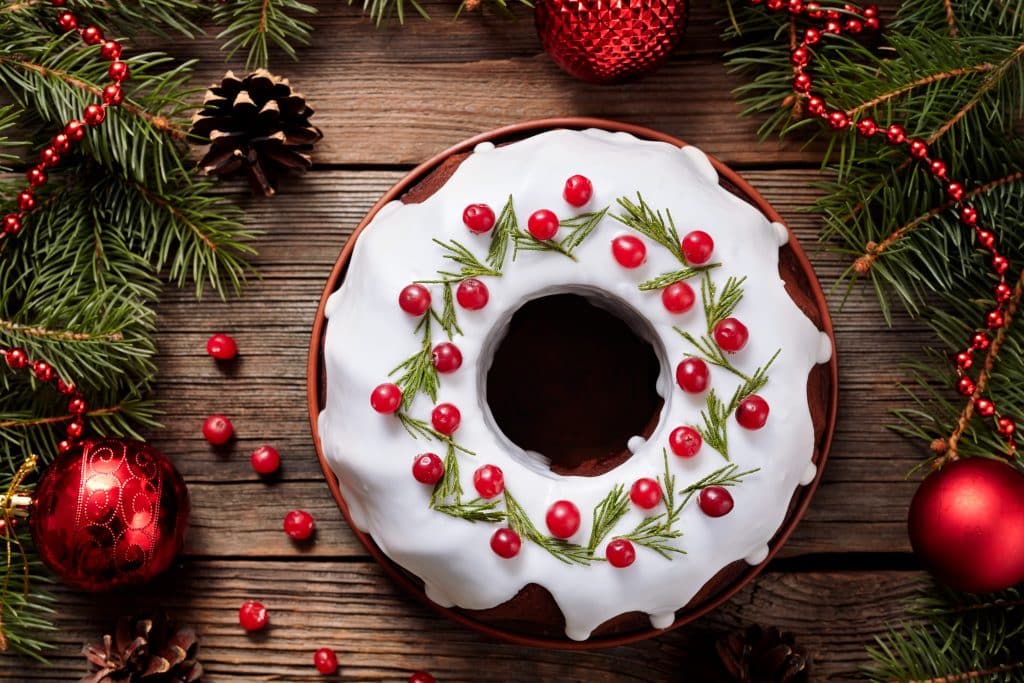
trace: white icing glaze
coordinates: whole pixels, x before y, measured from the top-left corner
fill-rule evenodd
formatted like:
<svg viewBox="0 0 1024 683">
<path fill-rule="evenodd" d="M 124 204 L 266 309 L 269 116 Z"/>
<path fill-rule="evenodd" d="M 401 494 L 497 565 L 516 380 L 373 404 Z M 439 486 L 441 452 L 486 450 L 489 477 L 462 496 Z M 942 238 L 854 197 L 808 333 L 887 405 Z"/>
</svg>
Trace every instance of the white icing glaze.
<svg viewBox="0 0 1024 683">
<path fill-rule="evenodd" d="M 627 443 L 627 447 L 630 452 L 634 454 L 638 451 L 645 445 L 646 441 L 644 437 L 638 435 L 630 438 Z"/>
<path fill-rule="evenodd" d="M 800 479 L 800 484 L 803 486 L 807 486 L 814 480 L 817 475 L 817 466 L 813 463 L 809 463 Z"/>
<path fill-rule="evenodd" d="M 819 333 L 819 341 L 816 359 L 818 363 L 826 363 L 831 359 L 833 351 L 831 338 L 824 332 Z"/>
<path fill-rule="evenodd" d="M 394 561 L 425 581 L 428 596 L 440 604 L 480 610 L 504 603 L 530 582 L 546 587 L 566 617 L 566 636 L 582 641 L 604 621 L 630 611 L 646 612 L 657 629 L 670 626 L 676 613 L 724 566 L 759 554 L 783 522 L 793 491 L 805 479 L 814 449 L 814 432 L 806 397 L 806 377 L 822 351 L 819 331 L 788 297 L 778 273 L 778 231 L 757 210 L 720 187 L 712 164 L 698 149 L 642 140 L 621 132 L 557 130 L 498 148 L 484 143 L 460 165 L 444 187 L 420 204 L 391 203 L 382 209 L 358 239 L 344 284 L 329 300 L 326 342 L 327 402 L 318 422 L 323 452 L 337 475 L 353 521 Z M 511 561 L 496 556 L 488 545 L 495 526 L 453 518 L 429 509 L 430 487 L 417 483 L 410 474 L 412 457 L 439 444 L 412 440 L 395 417 L 375 414 L 368 403 L 369 393 L 416 347 L 415 320 L 397 308 L 397 294 L 409 281 L 434 278 L 446 264 L 432 239 L 457 239 L 479 255 L 485 254 L 491 236 L 470 234 L 460 220 L 464 206 L 483 201 L 498 210 L 511 193 L 521 227 L 534 209 L 551 208 L 561 217 L 613 204 L 618 197 L 640 193 L 653 208 L 670 210 L 681 234 L 699 227 L 715 240 L 713 280 L 720 285 L 731 275 L 748 277 L 744 298 L 733 314 L 749 327 L 751 341 L 731 360 L 748 374 L 781 347 L 766 386 L 758 392 L 772 407 L 766 427 L 748 432 L 730 418 L 727 427 L 731 461 L 742 469 L 761 468 L 732 490 L 736 508 L 723 518 L 705 517 L 694 501 L 680 514 L 678 547 L 688 553 L 668 560 L 638 545 L 636 563 L 622 570 L 600 561 L 587 566 L 567 565 L 528 541 Z M 471 493 L 474 468 L 489 462 L 503 469 L 506 485 L 539 528 L 553 500 L 574 500 L 584 520 L 575 540 L 587 538 L 591 511 L 615 484 L 660 475 L 668 434 L 675 426 L 698 423 L 704 398 L 684 394 L 674 385 L 674 367 L 691 349 L 671 327 L 678 326 L 700 336 L 705 330 L 700 304 L 681 316 L 667 313 L 657 292 L 640 292 L 636 283 L 680 266 L 667 250 L 648 241 L 648 261 L 634 271 L 618 267 L 611 255 L 610 240 L 624 228 L 609 217 L 576 251 L 577 263 L 551 252 L 520 252 L 516 261 L 507 260 L 503 278 L 487 278 L 491 301 L 480 311 L 458 310 L 463 336 L 455 338 L 465 360 L 461 370 L 442 377 L 438 401 L 455 403 L 463 414 L 456 440 L 478 455 L 460 456 L 462 487 Z M 542 454 L 526 454 L 495 428 L 481 385 L 498 332 L 523 302 L 547 291 L 607 292 L 606 303 L 643 315 L 663 365 L 657 389 L 666 399 L 657 429 L 624 464 L 598 477 L 559 477 L 545 468 Z M 668 458 L 680 489 L 727 464 L 707 445 L 691 459 Z M 575 210 L 560 197 L 565 178 L 581 172 L 593 181 L 594 195 L 585 209 Z M 728 397 L 739 379 L 712 366 L 712 385 Z M 608 538 L 633 528 L 645 513 L 634 507 Z M 420 394 L 409 413 L 428 420 L 432 405 Z"/>
<path fill-rule="evenodd" d="M 778 222 L 770 223 L 775 233 L 778 246 L 782 246 L 788 243 L 789 239 L 789 233 L 788 228 L 783 224 Z"/>
<path fill-rule="evenodd" d="M 744 558 L 747 563 L 753 566 L 760 564 L 767 559 L 769 552 L 769 548 L 767 544 L 764 544 L 752 552 L 745 558 Z"/>
</svg>

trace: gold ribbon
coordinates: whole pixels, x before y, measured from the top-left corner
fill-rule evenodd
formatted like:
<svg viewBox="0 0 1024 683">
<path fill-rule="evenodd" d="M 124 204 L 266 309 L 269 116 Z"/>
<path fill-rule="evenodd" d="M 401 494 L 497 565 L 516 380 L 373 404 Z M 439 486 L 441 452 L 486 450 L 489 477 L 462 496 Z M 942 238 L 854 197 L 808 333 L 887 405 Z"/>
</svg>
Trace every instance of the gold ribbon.
<svg viewBox="0 0 1024 683">
<path fill-rule="evenodd" d="M 3 633 L 3 610 L 7 608 L 6 599 L 9 588 L 16 553 L 20 556 L 23 576 L 23 592 L 26 598 L 29 592 L 30 574 L 29 562 L 23 545 L 14 530 L 14 524 L 18 511 L 27 507 L 32 500 L 24 486 L 24 480 L 37 468 L 38 456 L 32 455 L 26 459 L 12 478 L 5 492 L 0 497 L 0 519 L 4 524 L 2 540 L 5 546 L 6 558 L 3 581 L 0 593 L 3 603 L 0 607 L 0 651 L 7 650 L 7 641 Z"/>
</svg>

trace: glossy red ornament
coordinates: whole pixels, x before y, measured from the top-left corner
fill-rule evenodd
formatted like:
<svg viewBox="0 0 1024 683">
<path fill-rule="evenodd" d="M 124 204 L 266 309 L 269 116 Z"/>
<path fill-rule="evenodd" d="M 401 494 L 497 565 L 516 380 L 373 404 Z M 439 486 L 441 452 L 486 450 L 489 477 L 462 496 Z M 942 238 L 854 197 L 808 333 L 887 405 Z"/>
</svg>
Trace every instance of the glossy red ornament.
<svg viewBox="0 0 1024 683">
<path fill-rule="evenodd" d="M 623 235 L 613 239 L 611 244 L 613 257 L 619 265 L 625 268 L 630 269 L 636 268 L 643 264 L 646 259 L 646 248 L 643 242 L 637 237 L 630 235 Z"/>
<path fill-rule="evenodd" d="M 448 403 L 443 403 L 436 406 L 431 413 L 431 420 L 434 429 L 442 434 L 450 436 L 458 429 L 461 421 L 461 414 L 458 408 L 454 404 Z"/>
<path fill-rule="evenodd" d="M 630 490 L 630 499 L 634 504 L 643 509 L 652 509 L 660 503 L 662 498 L 662 490 L 657 480 L 649 478 L 640 478 L 634 482 Z"/>
<path fill-rule="evenodd" d="M 300 541 L 308 540 L 313 534 L 315 530 L 315 519 L 311 514 L 303 510 L 292 510 L 285 515 L 283 522 L 283 529 L 290 538 Z"/>
<path fill-rule="evenodd" d="M 755 430 L 762 428 L 766 424 L 769 413 L 769 404 L 761 397 L 755 394 L 748 397 L 741 401 L 736 410 L 736 418 L 738 423 L 746 429 Z"/>
<path fill-rule="evenodd" d="M 489 291 L 485 284 L 481 281 L 475 278 L 469 278 L 462 281 L 459 285 L 456 291 L 456 299 L 460 306 L 468 310 L 478 310 L 485 307 L 489 299 Z"/>
<path fill-rule="evenodd" d="M 456 345 L 450 342 L 442 342 L 434 347 L 431 356 L 432 363 L 439 373 L 450 373 L 455 371 L 460 368 L 463 361 L 461 352 Z"/>
<path fill-rule="evenodd" d="M 493 498 L 501 494 L 504 490 L 504 485 L 503 472 L 499 467 L 488 464 L 477 469 L 474 473 L 473 479 L 474 487 L 482 499 L 488 499 Z"/>
<path fill-rule="evenodd" d="M 508 559 L 516 556 L 520 551 L 522 544 L 520 536 L 514 531 L 508 528 L 500 528 L 494 532 L 489 543 L 494 553 L 503 558 Z"/>
<path fill-rule="evenodd" d="M 495 213 L 488 205 L 480 203 L 481 204 L 471 204 L 466 207 L 463 212 L 463 222 L 469 230 L 475 233 L 486 233 L 492 229 L 496 221 Z"/>
<path fill-rule="evenodd" d="M 260 602 L 251 600 L 245 602 L 240 606 L 239 613 L 239 623 L 246 631 L 253 632 L 258 631 L 266 627 L 269 621 L 269 613 L 265 606 Z"/>
<path fill-rule="evenodd" d="M 235 358 L 238 352 L 237 344 L 231 336 L 222 333 L 218 333 L 211 336 L 207 341 L 206 348 L 208 355 L 217 360 L 229 360 Z"/>
<path fill-rule="evenodd" d="M 35 544 L 43 561 L 69 585 L 83 590 L 104 591 L 147 582 L 167 570 L 183 547 L 190 507 L 188 491 L 184 481 L 169 460 L 145 443 L 121 439 L 87 439 L 56 459 L 45 472 L 35 490 L 30 518 L 30 524 Z"/>
<path fill-rule="evenodd" d="M 749 338 L 749 332 L 745 325 L 736 318 L 726 318 L 718 323 L 715 327 L 713 333 L 714 338 L 719 347 L 724 351 L 732 353 L 738 352 L 744 348 Z"/>
<path fill-rule="evenodd" d="M 684 282 L 678 282 L 669 285 L 662 290 L 662 302 L 664 306 L 669 312 L 678 314 L 683 313 L 691 309 L 695 301 L 695 295 L 691 286 Z"/>
<path fill-rule="evenodd" d="M 585 176 L 577 174 L 568 178 L 565 183 L 563 191 L 563 198 L 571 205 L 577 207 L 581 207 L 588 203 L 592 195 L 593 189 L 591 181 Z"/>
<path fill-rule="evenodd" d="M 222 445 L 228 442 L 231 438 L 233 434 L 233 426 L 230 420 L 226 416 L 219 414 L 215 414 L 208 417 L 204 422 L 202 429 L 203 436 L 211 445 Z"/>
<path fill-rule="evenodd" d="M 551 534 L 557 538 L 568 539 L 578 531 L 581 519 L 579 510 L 575 504 L 566 500 L 560 500 L 551 505 L 546 514 L 546 524 Z"/>
<path fill-rule="evenodd" d="M 110 78 L 116 82 L 120 82 L 127 79 L 130 74 L 130 68 L 126 62 L 118 61 L 113 61 L 108 69 L 108 74 Z"/>
<path fill-rule="evenodd" d="M 687 458 L 695 456 L 702 446 L 702 438 L 699 432 L 691 427 L 687 426 L 681 426 L 676 428 L 670 433 L 669 440 L 669 444 L 670 448 L 675 455 L 680 457 Z"/>
<path fill-rule="evenodd" d="M 544 241 L 553 238 L 557 233 L 560 226 L 558 217 L 555 213 L 547 209 L 539 209 L 531 214 L 528 219 L 527 229 L 532 236 L 538 240 Z"/>
<path fill-rule="evenodd" d="M 258 474 L 265 476 L 273 474 L 279 469 L 281 460 L 278 450 L 272 446 L 268 445 L 263 445 L 253 450 L 250 457 L 250 463 L 254 471 Z"/>
<path fill-rule="evenodd" d="M 606 558 L 611 566 L 617 568 L 624 568 L 633 564 L 636 558 L 636 553 L 632 542 L 626 539 L 614 539 L 606 546 Z"/>
<path fill-rule="evenodd" d="M 402 393 L 399 387 L 392 383 L 384 383 L 376 387 L 371 394 L 370 401 L 371 406 L 376 412 L 384 414 L 390 414 L 396 412 L 401 405 Z"/>
<path fill-rule="evenodd" d="M 92 26 L 87 26 L 81 33 L 82 40 L 87 44 L 92 45 L 98 44 L 104 41 L 102 32 L 98 27 Z"/>
<path fill-rule="evenodd" d="M 727 514 L 734 508 L 734 502 L 730 493 L 725 487 L 717 486 L 710 486 L 701 490 L 698 496 L 698 503 L 700 508 L 707 516 L 717 518 Z"/>
<path fill-rule="evenodd" d="M 535 15 L 536 29 L 543 48 L 563 70 L 584 81 L 607 84 L 642 77 L 657 68 L 665 61 L 684 35 L 688 16 L 688 0 L 625 0 L 609 3 L 592 0 L 541 0 L 536 4 Z"/>
<path fill-rule="evenodd" d="M 431 305 L 431 296 L 429 290 L 421 284 L 410 284 L 403 288 L 399 294 L 399 305 L 402 310 L 408 314 L 416 317 L 421 316 L 427 312 Z"/>
<path fill-rule="evenodd" d="M 903 144 L 906 140 L 906 133 L 904 128 L 898 124 L 891 124 L 886 131 L 887 140 L 892 144 Z"/>
<path fill-rule="evenodd" d="M 316 650 L 313 657 L 314 665 L 321 675 L 332 675 L 336 673 L 339 667 L 338 659 L 335 652 L 330 648 L 325 647 Z"/>
<path fill-rule="evenodd" d="M 968 592 L 985 593 L 1010 587 L 1024 580 L 1024 474 L 1002 461 L 976 457 L 950 462 L 924 480 L 911 502 L 908 523 L 911 543 L 920 560 L 938 579 L 954 588 Z"/>
<path fill-rule="evenodd" d="M 685 391 L 689 393 L 700 393 L 706 390 L 709 382 L 710 377 L 708 368 L 706 364 L 702 359 L 696 358 L 687 358 L 678 364 L 676 371 L 676 379 L 679 386 Z"/>
<path fill-rule="evenodd" d="M 993 415 L 995 411 L 995 407 L 993 403 L 990 399 L 983 397 L 979 397 L 974 402 L 975 409 L 980 416 L 985 417 L 989 417 Z"/>
<path fill-rule="evenodd" d="M 681 250 L 686 261 L 691 265 L 702 265 L 707 262 L 710 258 L 714 248 L 714 242 L 710 235 L 703 231 L 695 230 L 685 235 L 681 241 Z"/>
<path fill-rule="evenodd" d="M 19 233 L 22 227 L 21 218 L 18 214 L 7 214 L 3 220 L 3 232 L 6 234 L 13 235 Z"/>
<path fill-rule="evenodd" d="M 85 108 L 83 115 L 83 119 L 89 126 L 98 126 L 105 120 L 106 112 L 105 108 L 99 105 L 91 104 Z"/>
<path fill-rule="evenodd" d="M 124 93 L 120 86 L 116 84 L 110 84 L 105 87 L 102 93 L 102 99 L 105 104 L 113 106 L 116 106 L 122 103 L 124 99 Z"/>
<path fill-rule="evenodd" d="M 122 53 L 122 47 L 118 42 L 111 40 L 106 40 L 101 48 L 100 53 L 103 58 L 110 60 L 115 60 L 119 59 Z"/>
<path fill-rule="evenodd" d="M 417 456 L 413 463 L 412 469 L 413 477 L 422 484 L 433 485 L 440 481 L 444 475 L 444 465 L 440 457 L 433 453 L 424 453 Z"/>
</svg>

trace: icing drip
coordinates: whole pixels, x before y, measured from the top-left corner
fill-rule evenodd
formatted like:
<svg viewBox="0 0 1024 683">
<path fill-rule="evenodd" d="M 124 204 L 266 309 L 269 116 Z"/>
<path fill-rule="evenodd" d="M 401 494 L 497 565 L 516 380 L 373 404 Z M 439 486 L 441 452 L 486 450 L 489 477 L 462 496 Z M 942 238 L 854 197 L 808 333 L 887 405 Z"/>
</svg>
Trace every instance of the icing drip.
<svg viewBox="0 0 1024 683">
<path fill-rule="evenodd" d="M 778 246 L 783 246 L 787 244 L 789 240 L 789 232 L 787 228 L 784 224 L 778 222 L 770 223 L 775 233 Z"/>
<path fill-rule="evenodd" d="M 642 448 L 646 443 L 646 439 L 643 437 L 638 435 L 630 438 L 627 443 L 627 447 L 630 452 L 634 454 Z"/>
<path fill-rule="evenodd" d="M 750 565 L 755 566 L 765 561 L 769 553 L 769 548 L 766 543 L 748 555 L 743 559 Z"/>
<path fill-rule="evenodd" d="M 792 493 L 805 479 L 814 449 L 814 430 L 806 400 L 806 379 L 814 363 L 824 361 L 820 332 L 789 298 L 778 275 L 779 231 L 754 208 L 721 188 L 712 164 L 701 151 L 595 130 L 581 132 L 558 130 L 497 148 L 485 142 L 460 165 L 442 189 L 420 204 L 391 203 L 382 209 L 358 239 L 345 281 L 329 302 L 325 351 L 328 399 L 319 421 L 323 452 L 336 473 L 354 524 L 368 533 L 391 559 L 424 581 L 429 597 L 439 604 L 486 610 L 507 601 L 532 582 L 546 587 L 566 618 L 566 636 L 581 641 L 606 620 L 633 610 L 648 613 L 655 628 L 670 627 L 676 614 L 724 565 L 751 557 L 750 548 L 764 546 L 783 522 Z M 733 314 L 749 328 L 750 342 L 729 361 L 746 374 L 781 348 L 766 385 L 757 392 L 771 405 L 771 416 L 762 430 L 743 430 L 732 417 L 727 422 L 730 459 L 742 470 L 760 469 L 732 489 L 736 507 L 724 517 L 709 518 L 692 501 L 679 515 L 677 547 L 687 553 L 669 559 L 637 546 L 635 563 L 622 570 L 601 561 L 569 566 L 530 542 L 512 559 L 499 558 L 488 545 L 496 526 L 444 515 L 430 508 L 431 489 L 410 477 L 412 457 L 439 444 L 412 440 L 395 417 L 375 414 L 366 400 L 371 389 L 387 379 L 396 362 L 415 351 L 417 320 L 398 309 L 396 294 L 413 280 L 431 280 L 446 264 L 433 240 L 457 240 L 479 256 L 486 253 L 490 236 L 469 233 L 460 218 L 466 205 L 483 202 L 498 211 L 512 194 L 520 226 L 538 208 L 548 208 L 563 218 L 608 206 L 639 191 L 652 207 L 670 211 L 681 233 L 700 228 L 714 239 L 712 280 L 721 287 L 728 277 L 747 277 L 746 293 Z M 613 486 L 660 475 L 669 432 L 679 425 L 698 425 L 705 397 L 683 394 L 673 382 L 674 365 L 693 350 L 673 327 L 701 336 L 706 330 L 700 303 L 681 315 L 667 313 L 658 291 L 641 291 L 636 284 L 681 267 L 669 250 L 647 243 L 647 262 L 629 271 L 616 264 L 609 245 L 623 226 L 608 216 L 574 253 L 576 261 L 548 252 L 520 252 L 499 277 L 486 278 L 491 300 L 482 310 L 458 310 L 463 367 L 442 379 L 437 401 L 456 404 L 463 415 L 456 440 L 477 454 L 462 456 L 461 485 L 472 492 L 472 471 L 485 463 L 501 467 L 506 485 L 531 520 L 540 525 L 554 500 L 572 500 L 584 514 L 576 539 L 590 537 L 590 512 Z M 496 430 L 479 388 L 495 333 L 524 302 L 544 290 L 607 293 L 644 319 L 664 365 L 657 388 L 666 400 L 657 427 L 647 440 L 630 439 L 634 455 L 613 470 L 596 477 L 561 477 L 546 469 L 537 455 L 526 457 Z M 706 445 L 694 458 L 669 457 L 669 465 L 680 489 L 724 467 L 724 459 Z M 582 210 L 566 204 L 561 194 L 566 177 L 583 172 L 593 183 L 593 196 Z M 649 512 L 632 506 L 594 553 L 601 559 L 608 540 L 635 527 Z M 729 372 L 712 366 L 711 385 L 729 396 L 739 383 Z M 428 417 L 433 405 L 421 394 L 408 409 L 411 416 Z"/>
</svg>

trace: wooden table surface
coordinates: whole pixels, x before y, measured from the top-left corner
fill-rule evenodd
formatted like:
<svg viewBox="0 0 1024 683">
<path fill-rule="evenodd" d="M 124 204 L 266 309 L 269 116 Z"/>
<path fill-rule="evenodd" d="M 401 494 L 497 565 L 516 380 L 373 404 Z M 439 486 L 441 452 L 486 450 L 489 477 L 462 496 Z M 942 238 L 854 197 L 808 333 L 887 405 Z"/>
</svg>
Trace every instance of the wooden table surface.
<svg viewBox="0 0 1024 683">
<path fill-rule="evenodd" d="M 451 4 L 427 4 L 435 19 L 379 31 L 340 0 L 322 0 L 312 46 L 301 50 L 299 64 L 277 55 L 271 67 L 307 94 L 326 137 L 316 151 L 314 172 L 285 184 L 273 200 L 247 198 L 240 184 L 225 185 L 241 197 L 253 224 L 264 231 L 255 264 L 262 275 L 237 298 L 196 302 L 191 293 L 168 289 L 159 308 L 159 397 L 165 409 L 165 430 L 152 434 L 153 443 L 171 457 L 189 482 L 193 503 L 192 527 L 184 557 L 167 576 L 139 593 L 100 598 L 57 588 L 57 648 L 48 669 L 10 657 L 0 658 L 3 680 L 67 681 L 83 672 L 80 646 L 133 606 L 161 607 L 199 630 L 208 681 L 319 681 L 310 656 L 320 646 L 333 646 L 341 661 L 340 681 L 404 681 L 410 670 L 427 669 L 441 681 L 686 681 L 685 653 L 694 633 L 723 630 L 749 621 L 789 628 L 814 655 L 815 680 L 849 680 L 866 662 L 865 646 L 896 617 L 920 578 L 905 533 L 905 511 L 916 484 L 904 476 L 921 456 L 921 447 L 887 431 L 888 410 L 904 401 L 896 359 L 914 353 L 925 338 L 914 324 L 900 318 L 887 330 L 869 288 L 858 287 L 843 308 L 832 299 L 842 377 L 838 429 L 821 487 L 792 539 L 756 581 L 714 614 L 685 629 L 627 647 L 582 653 L 526 649 L 491 641 L 441 618 L 396 590 L 358 544 L 328 493 L 311 443 L 305 400 L 305 364 L 310 330 L 322 287 L 345 238 L 373 203 L 412 165 L 469 135 L 528 118 L 561 115 L 590 115 L 624 120 L 663 130 L 699 146 L 736 168 L 775 205 L 803 241 L 827 290 L 846 265 L 817 244 L 818 219 L 800 210 L 813 200 L 819 155 L 794 143 L 758 142 L 755 121 L 740 118 L 731 90 L 744 81 L 724 67 L 717 12 L 702 1 L 694 11 L 685 45 L 659 73 L 637 84 L 607 88 L 583 85 L 560 72 L 539 49 L 529 11 L 516 8 L 517 21 L 473 16 L 450 22 Z M 215 81 L 227 67 L 214 38 L 191 42 L 146 43 L 179 57 L 200 57 L 197 85 Z M 315 544 L 296 547 L 281 531 L 282 516 L 293 507 L 311 511 L 319 523 Z M 270 442 L 284 454 L 283 477 L 269 485 L 258 480 L 247 463 L 250 450 Z M 201 438 L 200 423 L 213 411 L 230 415 L 238 437 L 227 452 L 214 452 Z M 217 330 L 236 337 L 243 355 L 228 372 L 204 356 L 205 339 Z M 271 628 L 249 637 L 237 625 L 237 607 L 246 599 L 261 599 L 271 609 Z"/>
</svg>

